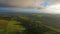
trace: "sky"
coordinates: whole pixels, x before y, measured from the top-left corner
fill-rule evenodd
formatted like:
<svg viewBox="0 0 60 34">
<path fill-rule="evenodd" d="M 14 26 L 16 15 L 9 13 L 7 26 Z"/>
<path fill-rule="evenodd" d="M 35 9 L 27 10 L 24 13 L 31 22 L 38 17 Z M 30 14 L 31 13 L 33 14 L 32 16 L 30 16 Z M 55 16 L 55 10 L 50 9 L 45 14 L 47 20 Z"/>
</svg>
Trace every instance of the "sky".
<svg viewBox="0 0 60 34">
<path fill-rule="evenodd" d="M 41 5 L 39 4 L 43 3 L 45 3 L 43 2 L 47 0 L 0 0 L 0 4 L 3 4 L 12 6 L 25 8 L 28 7 L 40 7 Z"/>
<path fill-rule="evenodd" d="M 60 0 L 0 0 L 0 4 L 3 4 L 11 6 L 20 7 L 24 8 L 29 7 L 37 7 L 46 6 L 47 4 L 50 5 L 58 3 L 60 3 Z"/>
<path fill-rule="evenodd" d="M 47 4 L 50 5 L 60 3 L 60 0 L 0 0 L 0 4 L 3 4 L 12 6 L 25 8 L 28 7 L 41 7 L 43 3 L 43 6 L 46 6 Z"/>
<path fill-rule="evenodd" d="M 51 8 L 54 8 L 54 11 L 57 5 L 59 5 L 60 6 L 60 0 L 0 0 L 0 5 L 4 5 L 4 6 L 12 6 L 12 7 L 18 7 L 18 8 L 39 8 L 40 10 L 43 9 L 43 11 L 47 11 L 48 10 L 49 11 Z M 55 7 L 52 7 L 52 5 L 55 6 Z M 59 10 L 60 11 L 60 9 Z M 56 6 L 55 5 L 56 5 Z M 49 8 L 50 7 L 50 8 Z M 50 12 L 51 12 L 51 11 Z"/>
</svg>

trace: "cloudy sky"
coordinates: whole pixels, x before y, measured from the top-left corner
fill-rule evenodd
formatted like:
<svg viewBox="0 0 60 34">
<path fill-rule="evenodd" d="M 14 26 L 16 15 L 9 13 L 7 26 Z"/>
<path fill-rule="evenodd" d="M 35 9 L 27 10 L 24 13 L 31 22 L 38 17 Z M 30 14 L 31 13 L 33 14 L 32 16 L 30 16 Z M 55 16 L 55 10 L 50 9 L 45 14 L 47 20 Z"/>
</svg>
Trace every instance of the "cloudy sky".
<svg viewBox="0 0 60 34">
<path fill-rule="evenodd" d="M 43 2 L 50 2 L 49 5 L 56 4 L 56 3 L 60 3 L 60 0 L 0 0 L 0 4 L 4 4 L 12 6 L 21 7 L 39 7 L 43 5 L 40 5 L 45 3 Z"/>
<path fill-rule="evenodd" d="M 43 9 L 45 13 L 46 11 L 50 13 L 51 12 L 52 13 L 52 10 L 54 11 L 55 10 L 55 13 L 60 13 L 60 8 L 59 8 L 60 7 L 60 0 L 0 0 L 0 5 L 4 5 L 5 6 L 6 5 L 6 6 L 14 6 L 14 7 L 20 7 L 20 8 L 45 8 L 45 9 Z M 58 9 L 58 12 L 57 12 L 57 9 Z M 51 11 L 50 10 L 51 9 Z M 57 8 L 57 9 L 56 9 Z M 58 8 L 59 8 L 59 9 Z M 50 11 L 50 12 L 49 12 Z"/>
<path fill-rule="evenodd" d="M 49 5 L 60 3 L 60 0 L 0 0 L 0 4 L 10 5 L 10 6 L 23 7 L 41 7 L 42 5 L 40 4 L 43 4 L 43 6 L 45 2 L 46 4 L 46 2 L 50 4 Z"/>
</svg>

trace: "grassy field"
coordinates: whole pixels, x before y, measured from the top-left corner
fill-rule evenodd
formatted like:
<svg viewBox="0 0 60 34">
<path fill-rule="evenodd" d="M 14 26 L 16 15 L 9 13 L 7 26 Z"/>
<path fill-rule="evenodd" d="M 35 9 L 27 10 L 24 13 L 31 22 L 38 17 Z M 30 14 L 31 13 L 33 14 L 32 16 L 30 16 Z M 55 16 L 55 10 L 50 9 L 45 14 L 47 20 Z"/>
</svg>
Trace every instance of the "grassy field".
<svg viewBox="0 0 60 34">
<path fill-rule="evenodd" d="M 28 15 L 22 14 L 18 15 L 14 14 L 16 15 L 12 15 L 8 14 L 10 15 L 2 14 L 0 16 L 0 34 L 60 34 L 60 29 L 53 28 L 52 26 L 48 26 L 43 23 L 44 22 L 40 20 L 43 19 L 44 20 L 42 17 L 43 15 L 30 14 L 29 15 L 27 14 Z"/>
</svg>

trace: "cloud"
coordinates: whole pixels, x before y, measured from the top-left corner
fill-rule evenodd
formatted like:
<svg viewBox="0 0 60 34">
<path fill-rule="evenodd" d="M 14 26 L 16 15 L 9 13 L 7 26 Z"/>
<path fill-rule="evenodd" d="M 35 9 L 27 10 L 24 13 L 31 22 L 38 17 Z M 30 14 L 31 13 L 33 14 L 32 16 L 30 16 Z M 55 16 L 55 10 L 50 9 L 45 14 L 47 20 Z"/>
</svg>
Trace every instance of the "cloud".
<svg viewBox="0 0 60 34">
<path fill-rule="evenodd" d="M 10 5 L 11 6 L 22 7 L 36 7 L 37 5 L 37 8 L 42 0 L 0 0 L 0 3 L 3 4 Z"/>
<path fill-rule="evenodd" d="M 39 5 L 43 2 L 47 1 L 49 0 L 0 0 L 0 4 L 9 5 L 10 6 L 21 7 L 25 7 L 23 8 L 30 7 L 40 7 L 42 5 Z M 60 0 L 50 0 L 51 4 L 50 5 L 58 3 L 60 3 Z"/>
</svg>

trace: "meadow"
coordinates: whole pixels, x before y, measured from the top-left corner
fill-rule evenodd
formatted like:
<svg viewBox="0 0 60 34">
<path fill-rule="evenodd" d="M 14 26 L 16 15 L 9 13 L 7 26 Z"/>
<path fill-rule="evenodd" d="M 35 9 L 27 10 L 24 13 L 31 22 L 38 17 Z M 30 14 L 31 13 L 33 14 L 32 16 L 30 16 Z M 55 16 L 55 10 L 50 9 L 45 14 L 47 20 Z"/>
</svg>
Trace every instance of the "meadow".
<svg viewBox="0 0 60 34">
<path fill-rule="evenodd" d="M 45 22 L 43 21 L 45 17 L 44 16 L 43 14 L 0 14 L 0 34 L 60 34 L 60 29 L 57 29 L 51 26 L 46 25 L 42 22 Z M 43 19 L 43 17 L 44 17 L 44 18 Z M 50 20 L 49 21 L 50 23 Z"/>
</svg>

